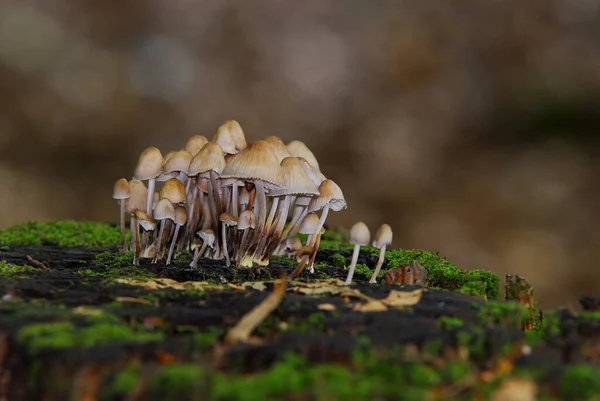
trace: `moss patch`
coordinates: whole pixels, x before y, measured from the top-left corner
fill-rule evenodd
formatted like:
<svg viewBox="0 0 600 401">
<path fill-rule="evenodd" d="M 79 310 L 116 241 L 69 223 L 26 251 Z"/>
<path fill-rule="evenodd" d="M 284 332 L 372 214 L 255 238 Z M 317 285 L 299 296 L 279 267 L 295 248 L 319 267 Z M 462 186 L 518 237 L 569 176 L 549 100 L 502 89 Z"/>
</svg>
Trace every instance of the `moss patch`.
<svg viewBox="0 0 600 401">
<path fill-rule="evenodd" d="M 35 353 L 49 349 L 64 349 L 76 347 L 89 347 L 116 341 L 121 342 L 140 342 L 157 341 L 163 339 L 163 334 L 156 332 L 135 332 L 128 326 L 122 323 L 103 321 L 99 321 L 81 326 L 77 326 L 73 323 L 69 321 L 64 321 L 40 323 L 34 323 L 21 328 L 17 334 L 17 338 L 18 342 L 26 347 L 30 352 Z"/>
<path fill-rule="evenodd" d="M 79 274 L 90 276 L 113 277 L 144 278 L 154 278 L 157 276 L 147 269 L 132 264 L 134 253 L 132 252 L 116 252 L 106 251 L 96 255 L 91 265 L 84 269 L 79 270 Z"/>
<path fill-rule="evenodd" d="M 83 221 L 64 220 L 46 223 L 30 222 L 24 224 L 11 227 L 5 230 L 0 231 L 0 244 L 5 247 L 12 245 L 53 245 L 73 247 L 99 247 L 118 246 L 121 241 L 120 227 L 103 223 Z"/>
<path fill-rule="evenodd" d="M 41 271 L 41 270 L 28 265 L 16 265 L 0 261 L 0 277 L 5 278 L 28 278 L 28 273 Z"/>
</svg>

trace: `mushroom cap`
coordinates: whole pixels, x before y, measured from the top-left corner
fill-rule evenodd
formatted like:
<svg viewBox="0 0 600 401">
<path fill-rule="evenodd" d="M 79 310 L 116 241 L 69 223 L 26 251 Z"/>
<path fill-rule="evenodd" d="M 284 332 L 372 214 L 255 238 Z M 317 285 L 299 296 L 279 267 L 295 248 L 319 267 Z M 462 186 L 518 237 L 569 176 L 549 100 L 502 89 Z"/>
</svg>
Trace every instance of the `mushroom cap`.
<svg viewBox="0 0 600 401">
<path fill-rule="evenodd" d="M 188 214 L 186 208 L 182 206 L 176 206 L 175 209 L 174 221 L 177 225 L 182 226 L 186 224 L 188 218 Z"/>
<path fill-rule="evenodd" d="M 299 251 L 302 247 L 303 246 L 301 240 L 296 237 L 293 237 L 286 240 L 286 245 L 289 250 L 293 252 L 295 252 Z"/>
<path fill-rule="evenodd" d="M 192 158 L 192 154 L 186 150 L 181 150 L 174 152 L 174 154 L 165 161 L 162 171 L 163 174 L 168 174 L 174 172 L 185 172 L 187 175 Z"/>
<path fill-rule="evenodd" d="M 185 187 L 179 180 L 175 178 L 171 178 L 165 182 L 163 186 L 160 191 L 160 199 L 167 198 L 171 203 L 176 204 L 183 202 L 187 199 Z"/>
<path fill-rule="evenodd" d="M 122 200 L 128 199 L 131 195 L 131 193 L 129 183 L 126 178 L 121 178 L 115 182 L 113 190 L 113 196 L 112 194 L 113 199 Z"/>
<path fill-rule="evenodd" d="M 317 214 L 315 213 L 308 213 L 303 219 L 299 229 L 298 228 L 298 233 L 303 234 L 314 234 L 315 231 L 319 223 L 319 218 Z"/>
<path fill-rule="evenodd" d="M 133 213 L 134 209 L 146 210 L 147 203 L 148 189 L 142 181 L 136 180 L 131 180 L 129 183 L 130 193 L 130 197 L 126 201 L 126 212 Z"/>
<path fill-rule="evenodd" d="M 212 142 L 219 144 L 221 147 L 223 152 L 227 154 L 234 154 L 238 153 L 239 149 L 236 149 L 234 137 L 228 125 L 224 123 L 218 127 L 212 138 Z"/>
<path fill-rule="evenodd" d="M 315 185 L 319 186 L 323 181 L 327 179 L 321 172 L 310 164 L 307 160 L 302 157 L 297 157 L 306 171 L 306 172 Z"/>
<path fill-rule="evenodd" d="M 291 154 L 296 157 L 301 157 L 305 159 L 312 167 L 318 171 L 320 171 L 319 163 L 316 158 L 310 149 L 306 145 L 304 142 L 297 140 L 293 140 L 286 145 Z"/>
<path fill-rule="evenodd" d="M 156 178 L 162 173 L 163 157 L 159 149 L 155 147 L 147 147 L 140 155 L 135 170 L 133 178 L 139 180 L 147 180 Z"/>
<path fill-rule="evenodd" d="M 256 217 L 254 213 L 250 210 L 246 210 L 242 212 L 238 218 L 238 224 L 237 226 L 238 230 L 243 230 L 248 228 L 253 229 L 255 228 L 256 224 Z"/>
<path fill-rule="evenodd" d="M 199 135 L 192 135 L 188 140 L 186 144 L 185 149 L 186 150 L 193 156 L 195 156 L 200 150 L 208 141 L 208 140 L 205 136 Z"/>
<path fill-rule="evenodd" d="M 158 203 L 160 199 L 160 196 L 158 191 L 155 191 L 153 195 L 152 209 L 154 209 Z"/>
<path fill-rule="evenodd" d="M 354 245 L 367 246 L 370 240 L 370 232 L 368 228 L 364 222 L 360 221 L 352 226 L 349 237 L 349 242 Z"/>
<path fill-rule="evenodd" d="M 339 186 L 333 180 L 325 179 L 319 187 L 320 194 L 312 199 L 308 207 L 308 211 L 311 212 L 319 210 L 329 204 L 330 209 L 334 211 L 339 211 L 345 209 L 347 206 L 344 196 Z"/>
<path fill-rule="evenodd" d="M 278 160 L 270 144 L 264 141 L 261 140 L 251 143 L 232 158 L 226 166 L 221 174 L 221 179 L 236 178 L 251 182 L 262 181 L 266 189 L 282 189 L 284 185 L 283 173 Z"/>
<path fill-rule="evenodd" d="M 194 176 L 206 173 L 212 170 L 219 174 L 221 174 L 226 165 L 222 148 L 218 143 L 212 142 L 207 142 L 191 161 L 189 165 L 188 176 Z"/>
<path fill-rule="evenodd" d="M 235 144 L 235 148 L 239 151 L 243 149 L 247 146 L 245 135 L 241 126 L 236 120 L 226 120 L 222 125 L 226 126 L 231 133 Z"/>
<path fill-rule="evenodd" d="M 221 213 L 219 218 L 221 222 L 228 226 L 234 226 L 238 224 L 238 219 L 230 213 L 224 212 L 222 213 Z"/>
<path fill-rule="evenodd" d="M 190 246 L 190 248 L 193 252 L 194 251 L 198 248 L 202 248 L 201 247 L 203 241 L 201 239 L 197 238 L 195 238 L 192 242 Z"/>
<path fill-rule="evenodd" d="M 386 246 L 391 244 L 393 236 L 392 228 L 387 224 L 382 224 L 376 233 L 375 239 L 372 244 L 375 248 L 381 249 L 384 245 Z"/>
<path fill-rule="evenodd" d="M 156 221 L 144 211 L 139 209 L 134 209 L 132 214 L 134 214 L 137 219 L 139 224 L 143 227 L 143 229 L 147 231 L 151 231 L 155 229 L 156 227 Z"/>
<path fill-rule="evenodd" d="M 296 257 L 297 259 L 301 259 L 303 257 L 311 255 L 313 253 L 314 249 L 312 246 L 302 246 L 297 252 Z"/>
<path fill-rule="evenodd" d="M 215 234 L 213 230 L 209 228 L 203 228 L 198 234 L 200 238 L 207 242 L 207 245 L 211 247 L 211 248 L 214 246 Z"/>
<path fill-rule="evenodd" d="M 293 156 L 280 138 L 275 136 L 272 136 L 261 139 L 268 143 L 272 146 L 273 150 L 277 157 L 280 164 L 284 158 Z"/>
<path fill-rule="evenodd" d="M 209 178 L 203 177 L 197 177 L 196 180 L 196 186 L 197 188 L 205 193 L 208 193 L 208 184 Z"/>
<path fill-rule="evenodd" d="M 269 195 L 273 196 L 292 195 L 305 195 L 314 196 L 319 194 L 319 190 L 312 180 L 309 177 L 301 163 L 296 157 L 287 157 L 282 160 L 280 164 L 283 174 L 285 188 L 281 190 L 276 190 L 270 191 Z"/>
<path fill-rule="evenodd" d="M 153 211 L 153 216 L 155 220 L 162 220 L 169 219 L 174 220 L 175 216 L 175 209 L 172 203 L 166 198 L 159 199 L 159 201 Z"/>
</svg>

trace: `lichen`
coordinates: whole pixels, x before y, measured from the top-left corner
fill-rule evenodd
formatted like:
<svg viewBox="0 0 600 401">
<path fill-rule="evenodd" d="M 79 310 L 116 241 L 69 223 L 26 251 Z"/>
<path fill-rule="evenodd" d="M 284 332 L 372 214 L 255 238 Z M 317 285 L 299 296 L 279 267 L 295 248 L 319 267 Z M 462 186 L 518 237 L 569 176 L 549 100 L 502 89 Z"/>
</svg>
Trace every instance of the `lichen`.
<svg viewBox="0 0 600 401">
<path fill-rule="evenodd" d="M 104 223 L 84 221 L 65 220 L 56 222 L 41 223 L 32 221 L 24 224 L 14 226 L 0 231 L 0 244 L 4 247 L 12 245 L 55 245 L 69 247 L 99 247 L 118 246 L 121 241 L 121 233 L 119 227 Z"/>
</svg>

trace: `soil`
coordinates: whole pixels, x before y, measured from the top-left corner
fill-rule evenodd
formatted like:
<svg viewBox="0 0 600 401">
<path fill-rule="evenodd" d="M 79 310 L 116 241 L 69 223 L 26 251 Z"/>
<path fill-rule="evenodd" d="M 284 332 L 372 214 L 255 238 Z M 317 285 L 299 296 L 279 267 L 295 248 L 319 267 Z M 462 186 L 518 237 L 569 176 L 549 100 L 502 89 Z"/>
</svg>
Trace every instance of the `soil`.
<svg viewBox="0 0 600 401">
<path fill-rule="evenodd" d="M 289 288 L 280 306 L 256 329 L 248 342 L 228 345 L 223 341 L 228 331 L 248 312 L 273 292 L 273 279 L 292 272 L 295 266 L 286 260 L 277 260 L 261 270 L 227 268 L 223 261 L 202 260 L 198 268 L 192 269 L 184 259 L 170 266 L 141 259 L 140 269 L 155 277 L 183 282 L 199 282 L 217 280 L 217 284 L 235 283 L 230 287 L 195 289 L 160 288 L 120 283 L 94 260 L 97 254 L 116 248 L 71 248 L 51 246 L 11 247 L 0 254 L 0 260 L 16 265 L 35 264 L 37 269 L 0 278 L 0 361 L 0 400 L 134 400 L 157 399 L 150 389 L 158 371 L 165 366 L 185 366 L 190 363 L 206 368 L 206 380 L 199 391 L 162 397 L 166 399 L 220 399 L 208 396 L 214 375 L 237 375 L 258 374 L 286 361 L 290 353 L 301 355 L 308 365 L 330 363 L 358 370 L 357 355 L 376 355 L 385 365 L 419 363 L 436 368 L 458 361 L 468 366 L 470 380 L 454 381 L 445 379 L 431 384 L 430 399 L 460 398 L 469 399 L 486 399 L 502 389 L 503 379 L 526 377 L 546 399 L 559 399 L 573 389 L 564 386 L 565 377 L 583 378 L 577 369 L 600 362 L 600 320 L 590 314 L 575 314 L 567 310 L 543 314 L 552 317 L 550 323 L 536 322 L 536 329 L 525 333 L 523 311 L 514 303 L 492 302 L 476 297 L 448 291 L 425 289 L 419 302 L 412 306 L 376 312 L 356 311 L 366 300 L 338 295 L 306 295 Z M 413 286 L 369 285 L 367 276 L 357 273 L 353 287 L 368 298 L 385 299 L 392 290 L 409 293 L 421 287 Z M 321 266 L 315 274 L 304 272 L 301 281 L 312 281 L 317 277 L 345 279 L 346 271 L 342 268 Z M 122 388 L 123 372 L 134 364 L 141 370 L 135 381 Z M 322 250 L 316 262 L 328 262 L 333 254 L 349 252 Z M 242 283 L 267 280 L 263 290 L 238 286 Z M 590 309 L 600 303 L 587 297 L 582 304 Z M 287 399 L 304 399 L 301 392 L 281 397 Z M 363 257 L 358 262 L 373 265 L 371 257 Z M 118 326 L 122 336 L 106 325 Z M 585 394 L 574 393 L 573 400 Z M 588 388 L 598 388 L 596 382 Z"/>
</svg>

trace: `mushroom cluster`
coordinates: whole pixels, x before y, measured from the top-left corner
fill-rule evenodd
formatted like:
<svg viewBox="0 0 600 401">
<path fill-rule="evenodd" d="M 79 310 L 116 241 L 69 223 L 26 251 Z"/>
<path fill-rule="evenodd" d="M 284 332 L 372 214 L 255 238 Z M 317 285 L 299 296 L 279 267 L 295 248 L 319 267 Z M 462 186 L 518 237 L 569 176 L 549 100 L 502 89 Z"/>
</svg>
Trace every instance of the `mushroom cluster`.
<svg viewBox="0 0 600 401">
<path fill-rule="evenodd" d="M 149 147 L 140 155 L 132 180 L 120 179 L 114 185 L 113 198 L 119 202 L 123 249 L 135 251 L 133 263 L 137 265 L 140 258 L 150 258 L 154 264 L 166 257 L 166 265 L 185 250 L 193 250 L 194 256 L 191 266 L 195 268 L 201 258 L 224 259 L 228 266 L 245 267 L 268 265 L 270 255 L 300 256 L 311 270 L 329 211 L 339 211 L 346 208 L 346 202 L 339 186 L 321 173 L 316 158 L 304 143 L 296 140 L 285 145 L 279 138 L 274 136 L 247 143 L 241 126 L 233 119 L 220 125 L 210 141 L 202 135 L 192 135 L 183 149 L 167 153 L 164 157 L 157 147 Z M 301 244 L 296 236 L 299 232 L 309 234 L 306 244 Z M 129 245 L 125 234 L 127 216 L 132 239 Z"/>
</svg>

